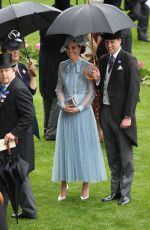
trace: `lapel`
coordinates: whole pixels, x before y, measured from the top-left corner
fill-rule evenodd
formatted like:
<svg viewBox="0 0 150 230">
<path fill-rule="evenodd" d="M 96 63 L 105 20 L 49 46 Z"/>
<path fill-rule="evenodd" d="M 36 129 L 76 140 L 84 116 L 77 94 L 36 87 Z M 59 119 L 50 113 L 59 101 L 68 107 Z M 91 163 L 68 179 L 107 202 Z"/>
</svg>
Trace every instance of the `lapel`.
<svg viewBox="0 0 150 230">
<path fill-rule="evenodd" d="M 8 92 L 9 90 L 9 93 L 6 98 L 4 102 L 0 102 L 0 107 L 1 109 L 4 105 L 5 103 L 6 105 L 9 97 L 13 92 L 14 85 L 16 81 L 16 76 L 9 85 L 7 89 Z"/>
<path fill-rule="evenodd" d="M 119 66 L 122 66 L 122 61 L 123 63 L 122 56 L 123 50 L 121 49 L 117 56 L 115 60 L 115 62 L 113 66 L 109 81 L 109 83 L 108 84 L 116 78 L 114 76 L 117 74 Z"/>
<path fill-rule="evenodd" d="M 11 92 L 13 91 L 14 85 L 17 79 L 16 76 L 9 85 L 7 89 Z"/>
</svg>

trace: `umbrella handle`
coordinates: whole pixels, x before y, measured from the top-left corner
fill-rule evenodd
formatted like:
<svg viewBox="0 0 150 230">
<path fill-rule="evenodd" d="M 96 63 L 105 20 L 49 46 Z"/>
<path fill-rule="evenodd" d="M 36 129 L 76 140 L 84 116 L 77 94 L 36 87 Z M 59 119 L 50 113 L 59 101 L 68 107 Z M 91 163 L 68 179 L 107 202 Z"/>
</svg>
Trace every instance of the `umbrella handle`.
<svg viewBox="0 0 150 230">
<path fill-rule="evenodd" d="M 25 43 L 24 41 L 24 46 L 23 46 L 25 50 L 25 54 L 29 62 L 30 62 L 31 58 L 30 58 L 29 54 L 25 45 Z"/>
<path fill-rule="evenodd" d="M 11 150 L 9 142 L 10 144 L 9 140 L 6 144 L 7 146 L 7 151 L 10 157 L 11 153 Z M 18 144 L 19 142 L 19 140 L 16 136 L 15 141 L 15 143 Z"/>
<path fill-rule="evenodd" d="M 27 58 L 29 63 L 32 63 L 31 58 L 29 55 L 29 54 L 25 45 L 25 42 L 24 44 L 25 54 Z M 35 76 L 36 76 L 36 74 L 32 69 L 31 72 L 32 70 L 32 75 Z"/>
<path fill-rule="evenodd" d="M 8 155 L 11 155 L 11 151 L 9 143 L 9 140 L 7 143 L 7 149 Z"/>
<path fill-rule="evenodd" d="M 96 64 L 96 59 L 94 53 L 94 49 L 93 38 L 94 40 L 92 33 L 91 34 L 91 45 L 92 55 L 93 69 L 97 67 Z M 93 80 L 94 79 L 91 75 L 88 70 L 88 68 L 85 68 L 84 73 L 85 77 L 89 80 Z"/>
</svg>

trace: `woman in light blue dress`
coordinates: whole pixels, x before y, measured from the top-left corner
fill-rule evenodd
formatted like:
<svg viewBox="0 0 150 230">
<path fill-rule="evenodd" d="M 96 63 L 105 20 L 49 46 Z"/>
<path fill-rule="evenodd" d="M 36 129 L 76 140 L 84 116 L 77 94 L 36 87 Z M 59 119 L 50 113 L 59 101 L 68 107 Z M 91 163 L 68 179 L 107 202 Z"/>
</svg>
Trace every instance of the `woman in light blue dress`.
<svg viewBox="0 0 150 230">
<path fill-rule="evenodd" d="M 70 59 L 60 63 L 58 74 L 58 81 L 56 89 L 58 104 L 61 109 L 58 121 L 56 139 L 56 143 L 52 175 L 52 181 L 56 182 L 57 181 L 61 182 L 60 193 L 58 197 L 58 201 L 62 201 L 66 198 L 67 190 L 67 183 L 73 181 L 79 181 L 83 182 L 82 192 L 80 198 L 83 200 L 89 198 L 89 182 L 97 182 L 106 180 L 106 173 L 101 149 L 97 129 L 95 118 L 91 105 L 92 102 L 95 96 L 94 81 L 87 79 L 84 74 L 85 68 L 89 68 L 91 64 L 80 57 L 82 46 L 86 43 L 84 36 L 80 36 L 75 38 L 69 37 L 66 39 L 64 47 L 62 47 L 62 51 L 66 50 L 66 52 Z"/>
</svg>

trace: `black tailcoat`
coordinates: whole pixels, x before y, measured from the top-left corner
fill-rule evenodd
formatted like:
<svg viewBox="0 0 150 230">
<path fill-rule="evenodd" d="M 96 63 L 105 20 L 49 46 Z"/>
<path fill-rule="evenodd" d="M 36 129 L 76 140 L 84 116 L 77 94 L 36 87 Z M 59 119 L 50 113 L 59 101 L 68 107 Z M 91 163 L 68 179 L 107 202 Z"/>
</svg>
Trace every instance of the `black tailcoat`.
<svg viewBox="0 0 150 230">
<path fill-rule="evenodd" d="M 19 138 L 19 143 L 16 148 L 13 148 L 12 151 L 17 151 L 15 152 L 20 153 L 21 157 L 26 160 L 29 164 L 30 165 L 29 170 L 30 171 L 34 169 L 34 146 L 32 130 L 32 125 L 35 114 L 33 105 L 32 96 L 28 89 L 25 85 L 22 80 L 16 77 L 14 79 L 9 85 L 7 89 L 9 93 L 4 103 L 0 102 L 1 103 L 0 108 L 0 140 L 2 137 L 3 139 L 6 134 L 10 132 Z"/>
<path fill-rule="evenodd" d="M 117 56 L 110 77 L 107 89 L 111 108 L 113 117 L 119 127 L 122 120 L 125 116 L 131 117 L 132 119 L 132 124 L 130 128 L 124 129 L 124 131 L 128 138 L 131 140 L 132 144 L 137 146 L 137 135 L 136 120 L 135 113 L 136 105 L 139 100 L 140 79 L 139 74 L 139 70 L 136 58 L 127 52 L 123 50 L 121 50 Z M 101 81 L 100 85 L 101 97 L 100 101 L 101 105 L 101 110 L 103 107 L 103 92 L 104 82 L 109 55 L 110 54 L 105 54 L 107 55 L 102 56 L 99 61 L 99 65 L 101 74 Z"/>
</svg>

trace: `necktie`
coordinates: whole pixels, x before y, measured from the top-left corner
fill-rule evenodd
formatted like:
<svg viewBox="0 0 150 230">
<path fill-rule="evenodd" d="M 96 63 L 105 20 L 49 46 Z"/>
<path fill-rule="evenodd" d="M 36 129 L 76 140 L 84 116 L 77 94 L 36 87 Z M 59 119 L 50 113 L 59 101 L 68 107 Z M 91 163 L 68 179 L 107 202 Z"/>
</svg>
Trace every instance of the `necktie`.
<svg viewBox="0 0 150 230">
<path fill-rule="evenodd" d="M 0 93 L 4 93 L 5 91 L 5 86 L 3 85 L 1 86 L 0 87 Z"/>
<path fill-rule="evenodd" d="M 109 59 L 108 66 L 108 73 L 110 73 L 113 67 L 113 66 L 115 59 L 112 54 Z"/>
</svg>

